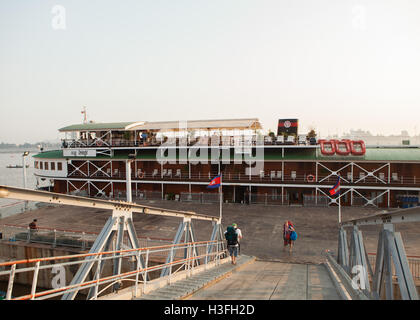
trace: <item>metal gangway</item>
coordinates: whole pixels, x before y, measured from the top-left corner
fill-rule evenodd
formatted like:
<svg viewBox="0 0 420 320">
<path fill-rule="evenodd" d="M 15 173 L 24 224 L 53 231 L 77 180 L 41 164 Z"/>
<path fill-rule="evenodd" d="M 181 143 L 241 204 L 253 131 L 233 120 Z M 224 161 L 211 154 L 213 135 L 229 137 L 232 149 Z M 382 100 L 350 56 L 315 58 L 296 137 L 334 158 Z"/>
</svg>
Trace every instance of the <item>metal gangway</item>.
<svg viewBox="0 0 420 320">
<path fill-rule="evenodd" d="M 206 286 L 213 279 L 218 278 L 216 285 L 230 287 L 229 279 L 219 281 L 221 273 L 230 273 L 234 267 L 229 265 L 220 217 L 202 215 L 192 212 L 162 209 L 125 202 L 102 200 L 1 186 L 0 197 L 113 210 L 111 215 L 88 253 L 56 257 L 48 257 L 0 263 L 0 276 L 8 276 L 7 299 L 46 299 L 59 297 L 70 300 L 81 297 L 88 299 L 177 299 L 182 296 L 173 294 L 188 287 Z M 283 293 L 290 289 L 290 283 L 294 283 L 294 291 L 287 296 L 311 297 L 311 278 L 315 280 L 314 294 L 324 289 L 326 295 L 320 295 L 321 299 L 367 300 L 389 299 L 418 300 L 417 289 L 404 247 L 400 232 L 396 232 L 394 224 L 420 222 L 420 207 L 388 212 L 343 222 L 338 225 L 338 250 L 335 256 L 331 251 L 325 251 L 327 261 L 322 266 L 312 265 L 296 265 L 278 262 L 255 261 L 255 257 L 241 256 L 239 260 L 245 267 L 229 278 L 249 293 L 254 289 L 259 292 L 255 297 L 283 299 Z M 135 232 L 132 217 L 133 213 L 160 215 L 182 219 L 172 244 L 140 248 Z M 37 289 L 39 275 L 61 268 L 78 266 L 70 285 L 62 284 L 52 289 Z M 361 228 L 373 225 L 380 228 L 375 262 L 372 266 L 364 244 Z M 12 293 L 15 276 L 29 272 L 32 277 L 31 293 L 13 298 Z M 192 224 L 193 219 L 211 222 L 214 227 L 209 241 L 196 241 Z M 264 283 L 274 286 L 268 294 Z M 206 296 L 206 290 L 200 290 L 202 298 Z M 256 278 L 254 282 L 250 281 L 250 276 Z M 220 297 L 216 289 L 214 296 Z M 267 283 L 261 279 L 270 279 Z M 400 291 L 397 297 L 396 287 Z"/>
<path fill-rule="evenodd" d="M 332 267 L 340 280 L 340 285 L 344 286 L 346 290 L 352 299 L 379 299 L 394 300 L 397 295 L 396 289 L 399 289 L 399 297 L 403 300 L 419 300 L 417 288 L 409 262 L 400 232 L 395 232 L 395 224 L 420 222 L 420 207 L 414 207 L 391 212 L 386 212 L 368 217 L 342 222 L 339 226 L 338 248 L 337 257 L 333 256 L 331 252 L 327 252 L 328 262 Z M 365 226 L 379 226 L 379 232 L 375 264 L 371 264 L 363 239 L 361 229 Z M 350 233 L 350 243 L 348 243 L 347 231 Z"/>
<path fill-rule="evenodd" d="M 55 257 L 50 257 L 0 263 L 0 267 L 10 269 L 5 271 L 0 271 L 0 276 L 8 275 L 8 287 L 5 299 L 11 299 L 15 276 L 20 273 L 27 272 L 32 272 L 33 276 L 31 293 L 15 299 L 45 299 L 61 295 L 62 300 L 74 300 L 80 290 L 88 288 L 87 299 L 96 299 L 99 293 L 104 292 L 111 286 L 112 292 L 119 291 L 122 281 L 134 281 L 136 290 L 133 296 L 137 295 L 137 289 L 146 290 L 151 274 L 161 273 L 159 277 L 170 283 L 176 274 L 182 270 L 184 275 L 198 270 L 205 269 L 218 265 L 222 259 L 226 258 L 226 247 L 223 240 L 221 218 L 186 211 L 172 210 L 140 205 L 135 203 L 87 198 L 83 197 L 5 186 L 0 186 L 0 197 L 82 207 L 112 210 L 112 214 L 109 218 L 87 254 L 83 254 Z M 163 246 L 140 248 L 133 222 L 133 213 L 170 217 L 182 219 L 172 244 Z M 42 270 L 55 269 L 74 265 L 80 265 L 69 286 L 64 285 L 57 289 L 37 292 L 38 275 Z M 210 241 L 196 241 L 192 220 L 198 220 L 211 222 L 213 226 Z M 104 277 L 101 276 L 107 260 L 112 260 L 112 275 Z M 165 262 L 150 265 L 151 257 L 167 253 Z M 132 261 L 133 270 L 122 272 L 123 260 Z M 95 267 L 94 275 L 92 280 L 86 280 Z M 100 285 L 108 285 L 100 290 Z"/>
</svg>

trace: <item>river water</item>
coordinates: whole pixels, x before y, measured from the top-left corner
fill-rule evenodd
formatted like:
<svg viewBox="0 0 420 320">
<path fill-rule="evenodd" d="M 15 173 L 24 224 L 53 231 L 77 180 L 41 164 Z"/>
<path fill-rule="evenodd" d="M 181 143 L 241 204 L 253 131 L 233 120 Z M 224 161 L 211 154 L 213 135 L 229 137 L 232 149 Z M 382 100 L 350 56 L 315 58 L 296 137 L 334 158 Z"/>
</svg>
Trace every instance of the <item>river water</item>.
<svg viewBox="0 0 420 320">
<path fill-rule="evenodd" d="M 5 168 L 9 165 L 22 165 L 22 157 L 23 151 L 0 151 L 0 185 L 4 185 L 18 187 L 24 187 L 23 176 L 23 168 Z M 29 150 L 29 154 L 25 160 L 25 164 L 29 165 L 29 168 L 26 168 L 26 187 L 30 189 L 35 189 L 36 185 L 36 179 L 34 175 L 34 171 L 33 160 L 32 156 L 38 153 L 38 150 Z M 11 199 L 4 199 L 0 198 L 0 208 L 9 205 L 13 203 L 19 202 L 19 200 Z"/>
</svg>

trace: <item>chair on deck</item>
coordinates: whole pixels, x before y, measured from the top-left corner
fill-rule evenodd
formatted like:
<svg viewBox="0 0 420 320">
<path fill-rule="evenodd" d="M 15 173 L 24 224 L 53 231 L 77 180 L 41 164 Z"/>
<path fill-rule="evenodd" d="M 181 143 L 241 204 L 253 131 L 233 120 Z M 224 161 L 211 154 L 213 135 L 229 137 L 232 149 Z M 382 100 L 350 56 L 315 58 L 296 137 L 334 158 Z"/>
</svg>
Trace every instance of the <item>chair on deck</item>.
<svg viewBox="0 0 420 320">
<path fill-rule="evenodd" d="M 284 136 L 282 135 L 280 135 L 276 137 L 276 143 L 277 145 L 282 144 L 284 144 Z"/>
<path fill-rule="evenodd" d="M 287 137 L 287 141 L 286 142 L 290 144 L 294 144 L 295 142 L 295 137 L 292 135 Z"/>
<path fill-rule="evenodd" d="M 276 171 L 270 171 L 270 177 L 271 179 L 275 179 L 276 175 Z"/>
<path fill-rule="evenodd" d="M 273 140 L 272 142 L 272 137 L 270 136 L 265 136 L 264 139 L 264 144 L 272 144 Z"/>
</svg>

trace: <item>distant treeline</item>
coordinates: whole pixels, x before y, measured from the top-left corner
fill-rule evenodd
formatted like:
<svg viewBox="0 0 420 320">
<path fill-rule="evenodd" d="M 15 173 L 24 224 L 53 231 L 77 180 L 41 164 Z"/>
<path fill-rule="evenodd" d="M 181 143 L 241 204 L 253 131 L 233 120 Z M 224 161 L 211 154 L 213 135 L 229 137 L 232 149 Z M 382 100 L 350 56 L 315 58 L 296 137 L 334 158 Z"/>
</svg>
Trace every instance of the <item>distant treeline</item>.
<svg viewBox="0 0 420 320">
<path fill-rule="evenodd" d="M 48 148 L 48 149 L 55 148 L 59 148 L 61 144 L 57 143 L 40 142 L 32 144 L 30 143 L 18 144 L 14 144 L 1 142 L 0 145 L 0 149 L 37 149 L 39 145 L 40 146 L 45 149 Z"/>
</svg>

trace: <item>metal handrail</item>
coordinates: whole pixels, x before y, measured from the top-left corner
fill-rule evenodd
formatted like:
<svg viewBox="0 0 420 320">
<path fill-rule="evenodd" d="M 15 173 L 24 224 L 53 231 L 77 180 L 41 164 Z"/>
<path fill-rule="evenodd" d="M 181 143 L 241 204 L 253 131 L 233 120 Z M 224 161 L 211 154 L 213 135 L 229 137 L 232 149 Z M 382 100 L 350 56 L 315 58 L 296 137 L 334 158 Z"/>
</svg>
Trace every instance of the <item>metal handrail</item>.
<svg viewBox="0 0 420 320">
<path fill-rule="evenodd" d="M 420 222 L 420 207 L 413 207 L 411 208 L 401 209 L 390 212 L 385 211 L 385 212 L 367 217 L 361 218 L 345 221 L 340 224 L 341 227 L 352 227 L 356 225 L 360 226 L 363 225 L 381 225 L 389 223 L 401 223 L 416 222 Z"/>
<path fill-rule="evenodd" d="M 420 256 L 407 255 L 407 258 L 411 272 L 412 275 L 415 281 L 420 281 Z M 368 258 L 369 256 L 370 263 L 373 269 L 373 271 L 375 271 L 376 253 L 368 253 Z M 395 268 L 393 268 L 393 276 L 396 276 Z"/>
<path fill-rule="evenodd" d="M 194 267 L 199 260 L 205 260 L 206 265 L 210 261 L 217 261 L 221 255 L 225 254 L 226 249 L 219 245 L 223 241 L 212 240 L 210 241 L 201 241 L 141 248 L 92 253 L 80 254 L 52 257 L 27 259 L 0 263 L 0 268 L 4 268 L 10 266 L 10 270 L 6 271 L 0 271 L 0 276 L 8 275 L 9 279 L 8 288 L 6 296 L 6 300 L 47 299 L 73 291 L 95 287 L 95 295 L 93 298 L 97 299 L 99 286 L 108 283 L 114 284 L 121 281 L 134 281 L 137 289 L 138 283 L 143 283 L 143 291 L 145 290 L 147 281 L 147 274 L 153 271 L 175 266 L 180 266 L 176 271 L 170 273 L 168 281 L 170 282 L 174 274 L 183 269 L 188 270 Z M 48 289 L 37 293 L 36 288 L 39 271 L 60 266 L 66 266 L 86 263 L 88 257 L 94 257 L 88 262 L 97 262 L 99 267 L 106 260 L 128 258 L 132 257 L 138 259 L 137 267 L 133 270 L 99 278 L 97 273 L 94 277 L 94 279 L 77 284 L 64 286 L 59 288 Z M 15 274 L 24 272 L 33 272 L 33 279 L 32 283 L 31 294 L 11 298 Z M 178 250 L 186 249 L 188 253 L 186 257 L 153 266 L 148 265 L 150 255 L 154 253 L 173 250 L 175 248 Z M 141 269 L 139 262 L 142 255 L 146 256 L 145 264 Z M 34 267 L 18 268 L 16 267 L 23 264 L 32 264 L 35 263 Z M 212 244 L 212 248 L 217 248 L 212 252 L 207 251 L 209 244 Z M 195 252 L 199 248 L 206 253 L 196 255 Z M 41 262 L 49 262 L 54 260 L 55 264 L 41 265 Z M 79 261 L 61 262 L 72 259 L 84 259 Z M 141 281 L 138 278 L 141 273 L 145 280 Z M 127 278 L 135 276 L 135 280 Z M 211 259 L 203 259 L 209 257 Z"/>
<path fill-rule="evenodd" d="M 98 235 L 98 232 L 87 232 L 83 231 L 62 229 L 56 228 L 38 227 L 37 230 L 32 230 L 26 226 L 10 224 L 1 224 L 0 229 L 4 241 L 25 241 L 33 243 L 41 243 L 51 245 L 54 247 L 70 247 L 81 248 L 82 250 L 89 249 Z M 146 247 L 152 246 L 156 243 L 172 243 L 172 239 L 141 236 L 137 236 L 139 243 Z M 74 236 L 80 237 L 74 240 Z"/>
</svg>

